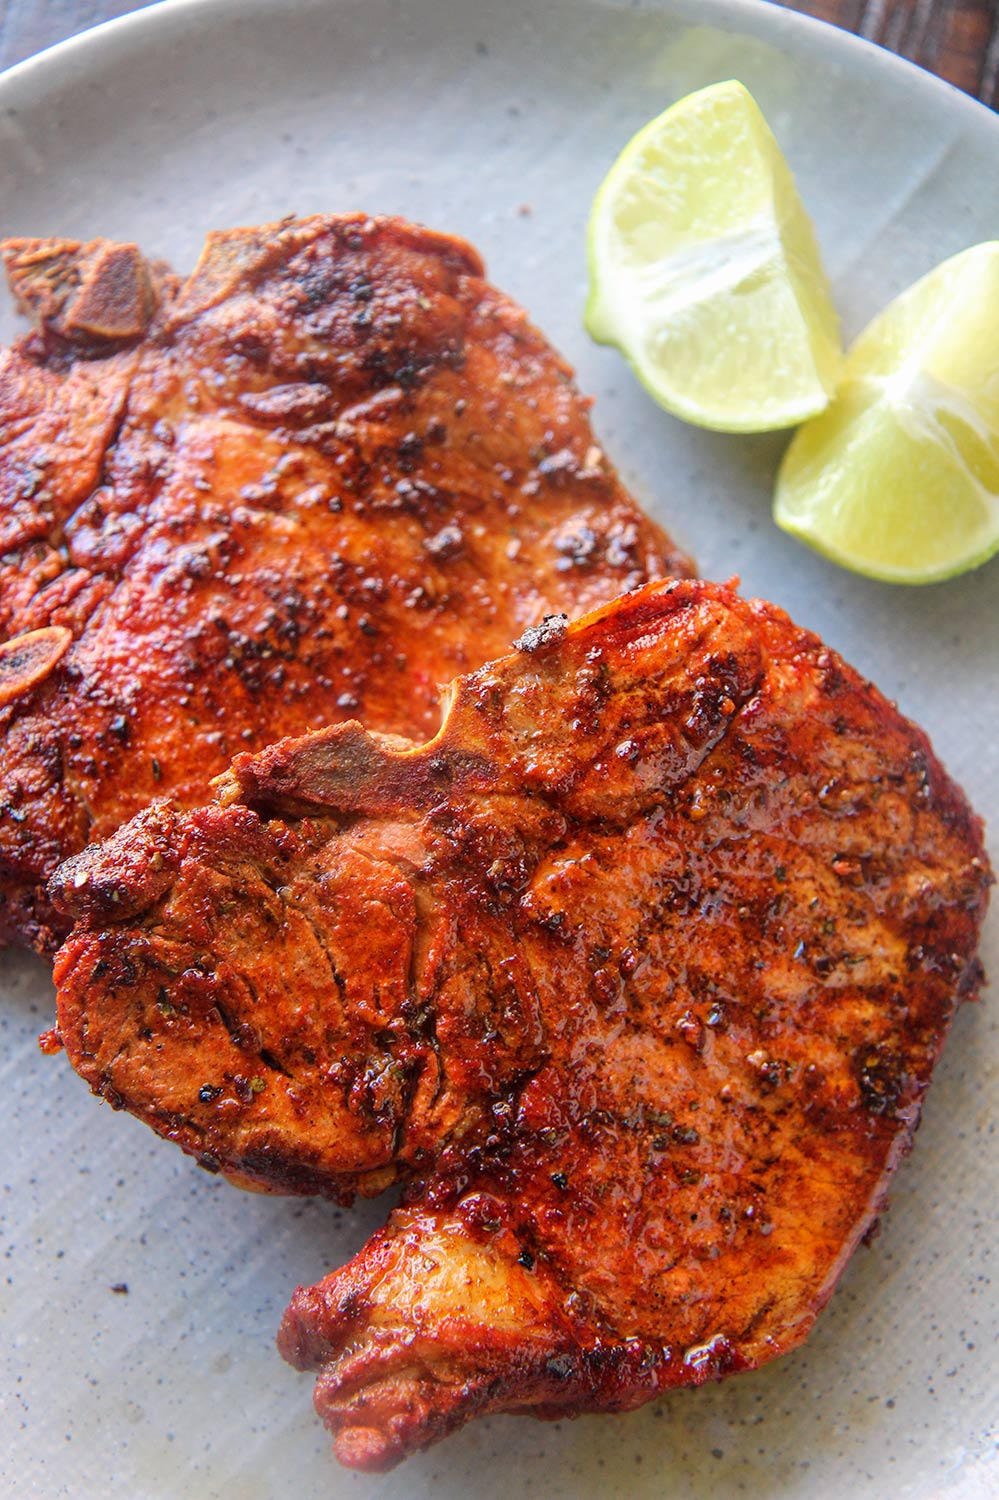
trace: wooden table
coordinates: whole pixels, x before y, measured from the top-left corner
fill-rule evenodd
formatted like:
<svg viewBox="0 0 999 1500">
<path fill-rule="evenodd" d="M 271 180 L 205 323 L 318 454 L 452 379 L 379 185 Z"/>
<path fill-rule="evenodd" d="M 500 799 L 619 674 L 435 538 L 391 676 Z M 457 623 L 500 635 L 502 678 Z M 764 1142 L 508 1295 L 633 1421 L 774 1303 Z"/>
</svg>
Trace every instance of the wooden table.
<svg viewBox="0 0 999 1500">
<path fill-rule="evenodd" d="M 833 22 L 897 52 L 936 73 L 994 107 L 999 106 L 999 0 L 773 0 L 788 7 Z M 0 0 L 0 70 L 71 34 L 141 6 L 141 0 Z"/>
</svg>

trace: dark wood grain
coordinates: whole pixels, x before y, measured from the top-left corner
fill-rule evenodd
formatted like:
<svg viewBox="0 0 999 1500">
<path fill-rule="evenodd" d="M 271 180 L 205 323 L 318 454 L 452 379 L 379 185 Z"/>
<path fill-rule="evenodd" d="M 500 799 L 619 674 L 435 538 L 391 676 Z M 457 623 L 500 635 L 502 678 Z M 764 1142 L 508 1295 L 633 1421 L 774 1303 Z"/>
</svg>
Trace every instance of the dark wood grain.
<svg viewBox="0 0 999 1500">
<path fill-rule="evenodd" d="M 999 0 L 769 0 L 789 8 L 827 20 L 890 49 L 936 73 L 995 108 L 999 105 Z M 0 0 L 0 70 L 70 35 L 131 10 L 143 8 L 143 0 Z"/>
<path fill-rule="evenodd" d="M 914 61 L 995 108 L 999 103 L 999 0 L 777 0 L 787 7 L 833 22 Z"/>
</svg>

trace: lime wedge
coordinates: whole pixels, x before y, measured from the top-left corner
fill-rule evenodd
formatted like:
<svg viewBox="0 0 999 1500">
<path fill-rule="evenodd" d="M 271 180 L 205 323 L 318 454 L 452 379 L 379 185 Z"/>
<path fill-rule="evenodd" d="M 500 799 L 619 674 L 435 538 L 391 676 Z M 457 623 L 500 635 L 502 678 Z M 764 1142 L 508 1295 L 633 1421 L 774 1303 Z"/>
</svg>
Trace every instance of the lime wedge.
<svg viewBox="0 0 999 1500">
<path fill-rule="evenodd" d="M 774 513 L 778 525 L 850 569 L 882 580 L 916 584 L 936 581 L 973 568 L 999 550 L 999 241 L 977 245 L 945 262 L 897 298 L 863 332 L 849 351 L 840 392 L 827 412 L 802 428 L 789 446 L 778 477 Z"/>
<path fill-rule="evenodd" d="M 811 224 L 799 197 L 790 170 L 754 99 L 739 82 L 725 82 L 686 96 L 633 137 L 606 177 L 592 206 L 588 235 L 590 286 L 585 326 L 597 341 L 618 346 L 655 399 L 670 412 L 698 425 L 733 432 L 773 430 L 795 424 L 825 409 L 838 381 L 842 360 L 837 320 Z"/>
</svg>

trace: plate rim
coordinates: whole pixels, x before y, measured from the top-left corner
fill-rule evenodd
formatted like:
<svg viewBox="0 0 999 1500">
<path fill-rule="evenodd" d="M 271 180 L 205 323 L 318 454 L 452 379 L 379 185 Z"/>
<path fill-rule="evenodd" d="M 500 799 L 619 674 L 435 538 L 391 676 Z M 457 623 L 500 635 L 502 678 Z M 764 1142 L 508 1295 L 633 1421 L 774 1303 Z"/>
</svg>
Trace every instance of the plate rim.
<svg viewBox="0 0 999 1500">
<path fill-rule="evenodd" d="M 693 24 L 766 36 L 789 45 L 795 51 L 825 50 L 826 60 L 871 73 L 906 92 L 921 91 L 945 107 L 966 128 L 999 142 L 999 115 L 987 105 L 922 66 L 836 24 L 783 7 L 779 0 L 644 0 L 628 5 L 626 0 L 583 0 L 583 4 L 656 13 Z M 208 13 L 245 26 L 256 17 L 279 10 L 328 11 L 346 0 L 157 0 L 152 4 L 89 27 L 47 47 L 0 72 L 0 110 L 16 109 L 18 103 L 40 98 L 63 78 L 81 72 L 81 66 L 107 49 L 120 50 L 144 41 L 147 33 L 194 30 Z M 550 1 L 533 0 L 532 10 Z"/>
<path fill-rule="evenodd" d="M 683 23 L 733 31 L 740 36 L 763 36 L 800 60 L 821 55 L 831 67 L 841 66 L 854 78 L 865 76 L 896 96 L 925 100 L 939 107 L 939 124 L 951 121 L 968 136 L 990 147 L 999 144 L 999 116 L 985 105 L 909 61 L 829 23 L 758 0 L 639 0 L 636 10 Z M 50 92 L 84 81 L 88 71 L 111 57 L 195 34 L 204 24 L 238 24 L 250 30 L 260 18 L 282 10 L 299 18 L 345 6 L 350 0 L 159 0 L 154 4 L 98 24 L 42 50 L 0 74 L 0 110 L 13 107 L 37 108 Z M 581 8 L 625 9 L 626 0 L 581 0 Z M 328 1466 L 332 1494 L 338 1475 L 330 1462 Z M 538 8 L 549 0 L 534 0 Z"/>
</svg>

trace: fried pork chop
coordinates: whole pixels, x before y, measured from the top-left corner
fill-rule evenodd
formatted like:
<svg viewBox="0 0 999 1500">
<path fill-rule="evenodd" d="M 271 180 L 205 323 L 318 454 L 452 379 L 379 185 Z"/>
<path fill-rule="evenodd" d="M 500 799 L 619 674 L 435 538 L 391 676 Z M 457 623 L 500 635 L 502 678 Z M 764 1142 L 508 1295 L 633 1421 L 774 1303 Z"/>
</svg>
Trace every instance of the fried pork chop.
<svg viewBox="0 0 999 1500">
<path fill-rule="evenodd" d="M 52 949 L 62 929 L 44 891 L 57 862 L 113 829 L 160 794 L 196 806 L 236 752 L 359 715 L 370 728 L 425 738 L 439 723 L 439 685 L 507 650 L 512 638 L 553 610 L 577 614 L 648 578 L 690 571 L 686 562 L 623 490 L 596 444 L 569 370 L 512 302 L 484 281 L 480 258 L 466 243 L 401 222 L 350 215 L 214 234 L 186 284 L 128 245 L 12 240 L 3 247 L 10 285 L 39 328 L 0 356 L 0 823 L 0 940 Z"/>
<path fill-rule="evenodd" d="M 319 1372 L 316 1400 L 344 1463 L 378 1470 L 486 1411 L 555 1415 L 632 1408 L 663 1390 L 761 1364 L 804 1338 L 883 1201 L 890 1174 L 908 1147 L 953 1011 L 981 982 L 975 948 L 990 879 L 980 825 L 918 731 L 835 654 L 773 607 L 703 582 L 649 585 L 569 626 L 559 620 L 526 634 L 517 653 L 456 682 L 441 733 L 420 747 L 343 725 L 237 759 L 215 806 L 188 813 L 157 805 L 59 871 L 55 899 L 78 923 L 57 961 L 59 1028 L 73 1064 L 95 1091 L 241 1183 L 346 1200 L 404 1181 L 404 1203 L 349 1265 L 294 1296 L 279 1337 L 288 1360 Z"/>
</svg>

